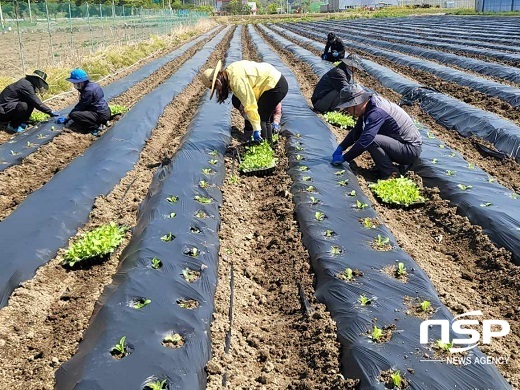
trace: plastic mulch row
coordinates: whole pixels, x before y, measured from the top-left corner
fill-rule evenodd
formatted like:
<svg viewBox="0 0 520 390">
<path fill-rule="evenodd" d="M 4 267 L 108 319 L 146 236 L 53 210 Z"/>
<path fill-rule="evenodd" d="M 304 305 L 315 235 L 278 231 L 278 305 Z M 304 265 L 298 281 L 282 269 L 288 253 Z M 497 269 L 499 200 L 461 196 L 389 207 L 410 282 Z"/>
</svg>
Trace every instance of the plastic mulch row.
<svg viewBox="0 0 520 390">
<path fill-rule="evenodd" d="M 332 153 L 337 144 L 329 129 L 310 109 L 299 91 L 296 80 L 277 55 L 273 54 L 251 26 L 249 31 L 264 61 L 276 64 L 289 82 L 289 92 L 284 101 L 285 128 L 292 133 L 287 149 L 290 165 L 289 172 L 294 182 L 292 189 L 304 245 L 309 252 L 316 277 L 316 294 L 319 300 L 325 303 L 337 325 L 341 351 L 341 371 L 344 376 L 360 380 L 360 389 L 386 388 L 380 379 L 381 371 L 398 370 L 410 382 L 410 388 L 422 389 L 435 388 L 449 389 L 460 388 L 510 388 L 494 366 L 479 363 L 479 358 L 486 358 L 476 347 L 468 352 L 473 364 L 458 366 L 437 361 L 423 361 L 425 354 L 433 357 L 430 346 L 420 344 L 419 332 L 421 319 L 407 314 L 407 302 L 429 300 L 436 311 L 430 318 L 452 320 L 452 316 L 439 300 L 433 287 L 425 274 L 409 256 L 397 246 L 395 239 L 383 224 L 371 230 L 362 226 L 360 218 L 378 218 L 348 166 L 341 168 L 331 166 L 328 150 Z M 394 329 L 390 340 L 382 343 L 373 341 L 370 337 L 374 327 Z M 370 244 L 379 236 L 388 238 L 393 250 L 387 251 L 374 250 Z M 402 261 L 408 273 L 406 280 L 400 280 L 382 271 L 388 269 L 390 273 Z M 349 282 L 342 280 L 337 276 L 347 268 L 360 271 L 364 274 Z M 429 331 L 429 342 L 440 339 L 440 332 L 434 328 Z M 363 307 L 360 302 L 361 295 L 367 297 L 372 303 Z M 308 181 L 303 180 L 303 175 L 311 177 L 311 190 Z M 356 208 L 358 201 L 364 207 Z M 296 158 L 298 153 L 304 160 Z M 356 196 L 349 196 L 354 190 Z"/>
</svg>

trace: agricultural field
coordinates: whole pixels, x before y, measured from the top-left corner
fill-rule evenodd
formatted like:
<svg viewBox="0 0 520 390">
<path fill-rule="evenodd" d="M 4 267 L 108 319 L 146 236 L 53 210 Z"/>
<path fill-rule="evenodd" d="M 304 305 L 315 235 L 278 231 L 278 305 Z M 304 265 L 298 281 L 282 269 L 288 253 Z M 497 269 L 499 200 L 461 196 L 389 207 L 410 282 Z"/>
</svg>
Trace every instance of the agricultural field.
<svg viewBox="0 0 520 390">
<path fill-rule="evenodd" d="M 436 16 L 344 21 L 291 22 L 217 26 L 102 83 L 110 104 L 128 108 L 99 137 L 77 133 L 49 121 L 16 136 L 2 135 L 0 150 L 0 309 L 0 388 L 13 389 L 346 389 L 350 388 L 469 389 L 520 388 L 520 269 L 520 168 L 520 33 L 518 18 Z M 403 107 L 414 119 L 423 136 L 423 154 L 407 177 L 419 185 L 425 200 L 414 207 L 387 206 L 372 194 L 371 158 L 363 154 L 354 164 L 335 167 L 329 163 L 334 149 L 349 131 L 349 125 L 332 125 L 311 110 L 310 97 L 319 78 L 334 65 L 320 60 L 327 32 L 334 31 L 361 60 L 364 70 L 355 72 L 356 81 Z M 289 92 L 283 102 L 282 134 L 274 146 L 276 168 L 266 176 L 241 175 L 236 154 L 242 152 L 244 121 L 230 103 L 216 104 L 201 81 L 201 72 L 221 60 L 228 64 L 241 58 L 274 64 L 289 81 Z M 419 341 L 422 320 L 453 320 L 458 315 L 481 310 L 470 319 L 508 321 L 510 332 L 466 351 L 450 353 L 438 326 L 429 328 L 427 342 Z M 71 258 L 85 250 L 78 243 L 83 235 L 108 245 L 99 226 L 114 234 L 114 243 L 99 260 L 71 265 Z M 58 100 L 64 114 L 73 107 L 74 97 Z M 450 329 L 450 341 L 461 336 Z"/>
</svg>

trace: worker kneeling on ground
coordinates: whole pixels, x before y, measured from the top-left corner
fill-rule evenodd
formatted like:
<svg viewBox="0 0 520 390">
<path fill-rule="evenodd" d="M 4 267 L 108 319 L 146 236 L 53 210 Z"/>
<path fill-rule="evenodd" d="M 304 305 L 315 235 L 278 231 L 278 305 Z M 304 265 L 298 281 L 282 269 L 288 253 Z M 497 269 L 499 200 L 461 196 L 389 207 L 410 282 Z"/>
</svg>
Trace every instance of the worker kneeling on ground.
<svg viewBox="0 0 520 390">
<path fill-rule="evenodd" d="M 344 162 L 351 162 L 366 150 L 370 153 L 381 179 L 385 179 L 399 172 L 399 168 L 394 163 L 400 164 L 405 170 L 415 162 L 421 153 L 422 138 L 412 119 L 402 108 L 386 99 L 366 90 L 360 84 L 351 84 L 340 91 L 340 103 L 336 109 L 346 110 L 350 115 L 358 118 L 354 127 L 339 145 L 333 154 L 332 165 L 338 165 Z M 349 147 L 351 148 L 344 154 L 342 153 Z"/>
</svg>

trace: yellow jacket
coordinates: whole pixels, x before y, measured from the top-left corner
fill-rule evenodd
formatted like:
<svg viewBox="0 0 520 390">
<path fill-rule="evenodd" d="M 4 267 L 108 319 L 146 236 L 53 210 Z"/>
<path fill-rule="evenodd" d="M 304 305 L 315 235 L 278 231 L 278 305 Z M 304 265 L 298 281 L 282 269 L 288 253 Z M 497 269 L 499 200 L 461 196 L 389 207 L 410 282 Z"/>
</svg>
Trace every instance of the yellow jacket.
<svg viewBox="0 0 520 390">
<path fill-rule="evenodd" d="M 280 79 L 281 73 L 268 63 L 259 63 L 251 61 L 243 60 L 230 64 L 226 69 L 228 76 L 230 88 L 234 95 L 239 99 L 243 106 L 248 118 L 251 123 L 254 130 L 261 130 L 257 101 L 264 92 L 274 88 Z"/>
</svg>

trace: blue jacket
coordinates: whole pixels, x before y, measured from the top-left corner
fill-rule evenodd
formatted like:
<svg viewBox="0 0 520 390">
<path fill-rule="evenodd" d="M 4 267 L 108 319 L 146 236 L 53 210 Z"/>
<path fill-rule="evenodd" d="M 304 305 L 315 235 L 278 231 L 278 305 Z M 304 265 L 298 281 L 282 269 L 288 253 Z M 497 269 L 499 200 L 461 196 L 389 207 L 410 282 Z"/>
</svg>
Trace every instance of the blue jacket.
<svg viewBox="0 0 520 390">
<path fill-rule="evenodd" d="M 84 87 L 80 91 L 80 99 L 78 103 L 71 112 L 80 111 L 90 111 L 95 112 L 99 115 L 104 119 L 108 120 L 110 117 L 110 110 L 107 102 L 104 97 L 104 93 L 101 87 L 96 82 L 87 81 Z"/>
</svg>

